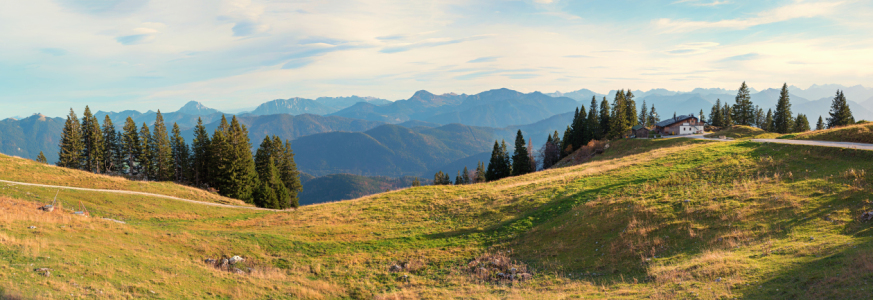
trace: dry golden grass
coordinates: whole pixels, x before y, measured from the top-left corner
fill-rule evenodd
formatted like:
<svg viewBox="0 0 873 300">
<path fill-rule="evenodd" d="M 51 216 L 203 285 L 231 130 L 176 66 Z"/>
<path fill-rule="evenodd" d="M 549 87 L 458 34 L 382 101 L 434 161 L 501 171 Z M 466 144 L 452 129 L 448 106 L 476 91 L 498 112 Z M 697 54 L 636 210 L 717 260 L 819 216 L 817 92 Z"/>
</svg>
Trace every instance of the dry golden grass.
<svg viewBox="0 0 873 300">
<path fill-rule="evenodd" d="M 865 123 L 838 127 L 822 130 L 810 131 L 797 134 L 791 139 L 804 140 L 812 140 L 829 141 L 844 142 L 867 143 L 873 143 L 873 123 Z"/>
</svg>

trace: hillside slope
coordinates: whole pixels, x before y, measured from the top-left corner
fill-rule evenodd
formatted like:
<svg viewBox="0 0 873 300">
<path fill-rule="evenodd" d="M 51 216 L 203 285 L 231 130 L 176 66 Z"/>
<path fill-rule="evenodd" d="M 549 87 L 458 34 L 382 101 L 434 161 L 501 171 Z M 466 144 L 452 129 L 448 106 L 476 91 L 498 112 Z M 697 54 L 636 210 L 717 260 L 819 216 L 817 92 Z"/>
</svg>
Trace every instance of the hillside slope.
<svg viewBox="0 0 873 300">
<path fill-rule="evenodd" d="M 192 206 L 163 200 L 61 191 L 61 198 L 71 202 L 82 201 L 98 215 L 124 219 L 125 224 L 61 213 L 46 214 L 33 209 L 54 190 L 4 186 L 0 191 L 0 283 L 4 293 L 31 298 L 103 297 L 202 298 L 527 298 L 696 299 L 725 298 L 776 299 L 866 298 L 871 290 L 865 283 L 873 269 L 873 233 L 869 223 L 859 221 L 861 212 L 873 210 L 870 170 L 873 166 L 873 152 L 745 142 L 711 142 L 683 139 L 618 141 L 592 162 L 493 182 L 466 186 L 430 186 L 406 189 L 343 202 L 306 206 L 295 212 L 257 212 Z M 215 269 L 203 260 L 241 254 L 240 274 Z M 533 272 L 525 282 L 497 279 L 497 271 L 509 266 Z M 35 268 L 51 268 L 51 277 L 39 276 Z"/>
</svg>

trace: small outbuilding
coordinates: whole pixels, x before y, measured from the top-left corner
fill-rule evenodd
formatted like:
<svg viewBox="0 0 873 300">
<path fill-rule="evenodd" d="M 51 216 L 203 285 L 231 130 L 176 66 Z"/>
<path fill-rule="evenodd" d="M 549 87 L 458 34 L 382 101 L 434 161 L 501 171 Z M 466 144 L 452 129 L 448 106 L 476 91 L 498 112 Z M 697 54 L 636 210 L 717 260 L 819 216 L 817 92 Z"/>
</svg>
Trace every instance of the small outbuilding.
<svg viewBox="0 0 873 300">
<path fill-rule="evenodd" d="M 647 128 L 641 125 L 637 125 L 633 127 L 632 128 L 632 133 L 635 137 L 636 138 L 650 138 L 650 129 Z"/>
</svg>

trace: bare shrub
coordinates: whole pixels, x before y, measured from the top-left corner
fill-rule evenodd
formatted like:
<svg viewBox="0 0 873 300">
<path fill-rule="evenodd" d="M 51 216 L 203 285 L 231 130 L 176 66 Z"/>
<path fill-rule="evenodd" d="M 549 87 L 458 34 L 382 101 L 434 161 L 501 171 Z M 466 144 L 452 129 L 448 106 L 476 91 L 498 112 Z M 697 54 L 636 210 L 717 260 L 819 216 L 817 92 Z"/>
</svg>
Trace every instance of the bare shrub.
<svg viewBox="0 0 873 300">
<path fill-rule="evenodd" d="M 505 252 L 497 251 L 497 253 L 490 253 L 482 255 L 471 261 L 467 264 L 466 269 L 473 279 L 481 282 L 496 283 L 505 283 L 522 282 L 531 279 L 533 275 L 526 264 L 512 260 Z"/>
</svg>

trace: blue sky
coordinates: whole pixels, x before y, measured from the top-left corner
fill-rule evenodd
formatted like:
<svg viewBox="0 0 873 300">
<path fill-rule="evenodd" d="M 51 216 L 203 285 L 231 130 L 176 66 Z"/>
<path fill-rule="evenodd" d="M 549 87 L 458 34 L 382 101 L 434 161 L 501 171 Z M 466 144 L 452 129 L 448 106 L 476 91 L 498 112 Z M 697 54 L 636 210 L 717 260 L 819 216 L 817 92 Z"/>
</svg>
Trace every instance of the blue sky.
<svg viewBox="0 0 873 300">
<path fill-rule="evenodd" d="M 394 100 L 407 98 L 417 91 L 472 93 L 504 87 L 526 92 L 589 89 L 600 92 L 619 88 L 689 90 L 698 87 L 736 88 L 742 80 L 759 89 L 781 86 L 783 82 L 802 87 L 827 83 L 870 86 L 873 76 L 873 1 L 735 1 L 731 0 L 595 1 L 534 0 L 524 1 L 397 1 L 119 0 L 32 0 L 4 2 L 0 19 L 0 118 L 40 112 L 52 116 L 63 116 L 71 106 L 79 112 L 88 104 L 95 110 L 154 109 L 175 110 L 191 99 L 223 110 L 250 107 L 276 98 L 360 95 Z"/>
</svg>

